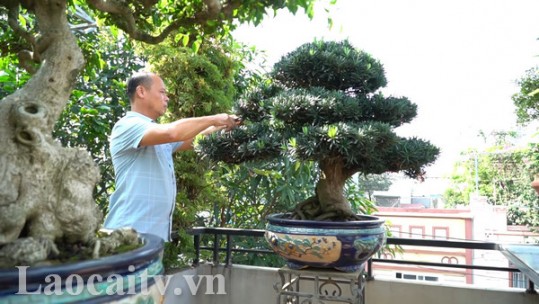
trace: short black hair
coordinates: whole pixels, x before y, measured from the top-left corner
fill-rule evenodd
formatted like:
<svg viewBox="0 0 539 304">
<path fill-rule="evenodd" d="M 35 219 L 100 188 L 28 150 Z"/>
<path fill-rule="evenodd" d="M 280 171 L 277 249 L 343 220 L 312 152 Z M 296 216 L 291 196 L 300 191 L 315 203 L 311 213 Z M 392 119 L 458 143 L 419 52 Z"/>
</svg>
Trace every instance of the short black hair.
<svg viewBox="0 0 539 304">
<path fill-rule="evenodd" d="M 128 80 L 127 85 L 127 95 L 130 101 L 130 103 L 132 103 L 135 95 L 136 89 L 139 85 L 141 85 L 148 89 L 149 89 L 153 82 L 153 73 L 147 72 L 139 72 L 135 74 Z"/>
</svg>

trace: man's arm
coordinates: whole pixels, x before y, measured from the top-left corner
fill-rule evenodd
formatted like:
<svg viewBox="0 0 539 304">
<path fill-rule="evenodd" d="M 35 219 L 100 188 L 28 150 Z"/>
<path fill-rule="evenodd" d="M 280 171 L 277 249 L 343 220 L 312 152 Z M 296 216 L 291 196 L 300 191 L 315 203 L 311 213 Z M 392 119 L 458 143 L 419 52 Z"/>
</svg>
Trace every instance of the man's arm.
<svg viewBox="0 0 539 304">
<path fill-rule="evenodd" d="M 183 141 L 182 145 L 181 145 L 174 151 L 181 151 L 192 150 L 193 148 L 193 142 L 195 138 L 194 136 L 193 138 Z M 199 133 L 201 135 L 205 135 L 210 134 L 217 131 L 221 130 L 225 128 L 224 126 L 216 127 L 212 126 L 208 128 Z"/>
<path fill-rule="evenodd" d="M 237 120 L 235 120 L 235 115 L 221 114 L 216 114 L 216 115 L 188 118 L 178 120 L 171 123 L 163 124 L 155 124 L 148 128 L 141 139 L 139 146 L 148 146 L 181 141 L 185 141 L 178 150 L 186 150 L 192 148 L 192 142 L 195 136 L 209 128 L 212 127 L 223 129 L 231 129 L 239 124 Z"/>
</svg>

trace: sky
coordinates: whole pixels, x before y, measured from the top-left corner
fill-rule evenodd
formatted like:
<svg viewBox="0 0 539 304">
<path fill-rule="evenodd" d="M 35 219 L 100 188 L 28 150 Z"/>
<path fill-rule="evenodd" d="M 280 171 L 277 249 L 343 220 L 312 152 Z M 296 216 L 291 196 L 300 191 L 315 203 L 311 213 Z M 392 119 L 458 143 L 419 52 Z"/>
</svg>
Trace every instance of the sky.
<svg viewBox="0 0 539 304">
<path fill-rule="evenodd" d="M 284 55 L 305 43 L 311 42 L 315 39 L 336 40 L 348 39 L 355 47 L 367 52 L 382 63 L 385 69 L 388 85 L 382 90 L 386 95 L 405 96 L 418 105 L 418 116 L 410 123 L 397 129 L 398 134 L 404 136 L 416 136 L 430 141 L 441 149 L 441 154 L 436 163 L 427 168 L 427 178 L 448 177 L 461 152 L 469 148 L 480 148 L 483 142 L 478 135 L 480 130 L 486 133 L 514 128 L 516 121 L 515 110 L 511 96 L 519 91 L 515 81 L 523 76 L 525 71 L 539 64 L 539 0 L 453 0 L 449 1 L 417 0 L 337 0 L 337 5 L 327 5 L 328 1 L 317 2 L 313 21 L 300 11 L 295 15 L 282 11 L 275 17 L 268 17 L 258 26 L 242 26 L 234 32 L 235 39 L 265 51 L 268 69 Z M 334 21 L 332 29 L 328 29 L 326 7 L 330 9 L 330 14 Z"/>
</svg>

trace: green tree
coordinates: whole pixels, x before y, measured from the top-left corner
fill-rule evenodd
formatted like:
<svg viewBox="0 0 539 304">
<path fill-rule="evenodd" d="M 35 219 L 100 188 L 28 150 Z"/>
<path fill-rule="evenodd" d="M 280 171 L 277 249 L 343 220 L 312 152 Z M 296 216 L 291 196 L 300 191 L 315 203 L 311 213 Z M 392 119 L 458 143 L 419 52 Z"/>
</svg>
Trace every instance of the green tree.
<svg viewBox="0 0 539 304">
<path fill-rule="evenodd" d="M 91 156 L 86 152 L 62 146 L 51 135 L 76 85 L 78 78 L 86 63 L 79 44 L 81 37 L 74 34 L 72 27 L 87 26 L 87 22 L 72 17 L 79 8 L 91 10 L 98 20 L 97 24 L 111 27 L 112 31 L 122 30 L 129 38 L 146 43 L 157 44 L 169 37 L 178 41 L 190 40 L 192 48 L 196 50 L 206 35 L 226 36 L 238 24 L 244 22 L 259 23 L 267 12 L 285 8 L 293 12 L 303 7 L 311 16 L 314 1 L 253 1 L 232 1 L 200 0 L 187 2 L 183 1 L 161 1 L 45 0 L 41 1 L 13 0 L 0 0 L 1 45 L 2 57 L 18 58 L 18 64 L 31 74 L 31 78 L 21 87 L 0 101 L 0 138 L 4 144 L 0 149 L 0 167 L 5 174 L 0 189 L 0 244 L 12 244 L 16 247 L 20 238 L 38 244 L 45 242 L 51 245 L 46 248 L 54 248 L 56 244 L 75 243 L 91 244 L 102 218 L 92 197 L 94 186 L 99 179 L 99 173 Z M 54 249 L 35 259 L 46 259 Z"/>
<path fill-rule="evenodd" d="M 238 62 L 233 59 L 238 51 L 231 47 L 232 40 L 222 40 L 218 41 L 207 41 L 200 45 L 197 53 L 191 49 L 171 40 L 166 41 L 160 45 L 144 47 L 144 53 L 148 55 L 149 63 L 154 71 L 163 77 L 167 83 L 167 89 L 170 100 L 167 112 L 161 121 L 168 122 L 187 117 L 208 115 L 216 113 L 230 112 L 232 101 L 236 95 L 235 82 L 241 66 Z M 199 226 L 203 224 L 200 213 L 211 209 L 215 201 L 223 200 L 222 193 L 214 187 L 209 175 L 209 165 L 198 160 L 196 154 L 190 151 L 175 154 L 174 159 L 178 191 L 173 218 L 173 227 L 175 243 L 168 245 L 176 249 L 170 249 L 170 256 L 165 256 L 165 262 L 167 267 L 179 266 L 188 262 L 190 252 L 193 252 L 191 237 L 185 231 L 192 226 Z M 175 257 L 181 253 L 183 258 L 179 260 Z"/>
<path fill-rule="evenodd" d="M 531 188 L 530 184 L 539 168 L 539 145 L 531 143 L 524 147 L 518 148 L 511 144 L 511 139 L 515 139 L 516 133 L 512 132 L 503 132 L 494 135 L 495 139 L 493 145 L 481 152 L 470 150 L 463 154 L 465 160 L 457 163 L 451 178 L 452 184 L 443 195 L 448 207 L 454 207 L 458 205 L 468 205 L 472 192 L 486 197 L 491 204 L 509 207 L 508 212 L 508 224 L 526 225 L 532 227 L 539 227 L 539 216 L 537 210 L 539 210 L 539 200 L 535 191 Z"/>
<path fill-rule="evenodd" d="M 300 161 L 316 161 L 321 172 L 315 188 L 315 195 L 306 199 L 295 208 L 295 215 L 299 218 L 344 220 L 357 218 L 345 196 L 345 183 L 354 173 L 373 174 L 404 171 L 410 177 L 422 177 L 423 167 L 436 159 L 439 150 L 428 142 L 415 138 L 400 138 L 393 132 L 393 128 L 410 121 L 416 116 L 416 106 L 405 98 L 385 97 L 377 90 L 387 84 L 382 65 L 366 53 L 355 49 L 349 42 L 331 42 L 315 41 L 301 46 L 285 56 L 275 65 L 271 74 L 272 82 L 264 84 L 241 99 L 237 107 L 237 114 L 244 119 L 245 125 L 228 133 L 216 134 L 200 140 L 198 150 L 203 155 L 215 160 L 233 163 L 274 159 L 281 156 Z"/>
<path fill-rule="evenodd" d="M 387 174 L 376 174 L 362 175 L 358 174 L 357 179 L 357 183 L 359 187 L 359 191 L 363 192 L 367 197 L 367 199 L 372 201 L 374 199 L 373 196 L 374 191 L 388 191 L 392 183 L 392 179 L 390 175 L 386 173 Z"/>
<path fill-rule="evenodd" d="M 516 109 L 517 118 L 520 123 L 527 123 L 539 118 L 539 67 L 535 67 L 528 70 L 522 78 L 517 81 L 521 91 L 513 95 L 512 99 Z"/>
</svg>

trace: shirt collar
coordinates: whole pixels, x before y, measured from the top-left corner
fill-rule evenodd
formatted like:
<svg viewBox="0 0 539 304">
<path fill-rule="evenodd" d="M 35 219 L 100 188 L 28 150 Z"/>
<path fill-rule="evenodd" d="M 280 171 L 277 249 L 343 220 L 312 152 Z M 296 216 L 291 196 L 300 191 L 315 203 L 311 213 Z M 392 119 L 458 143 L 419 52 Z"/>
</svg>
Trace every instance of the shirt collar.
<svg viewBox="0 0 539 304">
<path fill-rule="evenodd" d="M 151 122 L 155 122 L 152 119 L 138 112 L 132 111 L 127 111 L 126 116 L 127 117 L 138 117 L 146 120 Z"/>
</svg>

